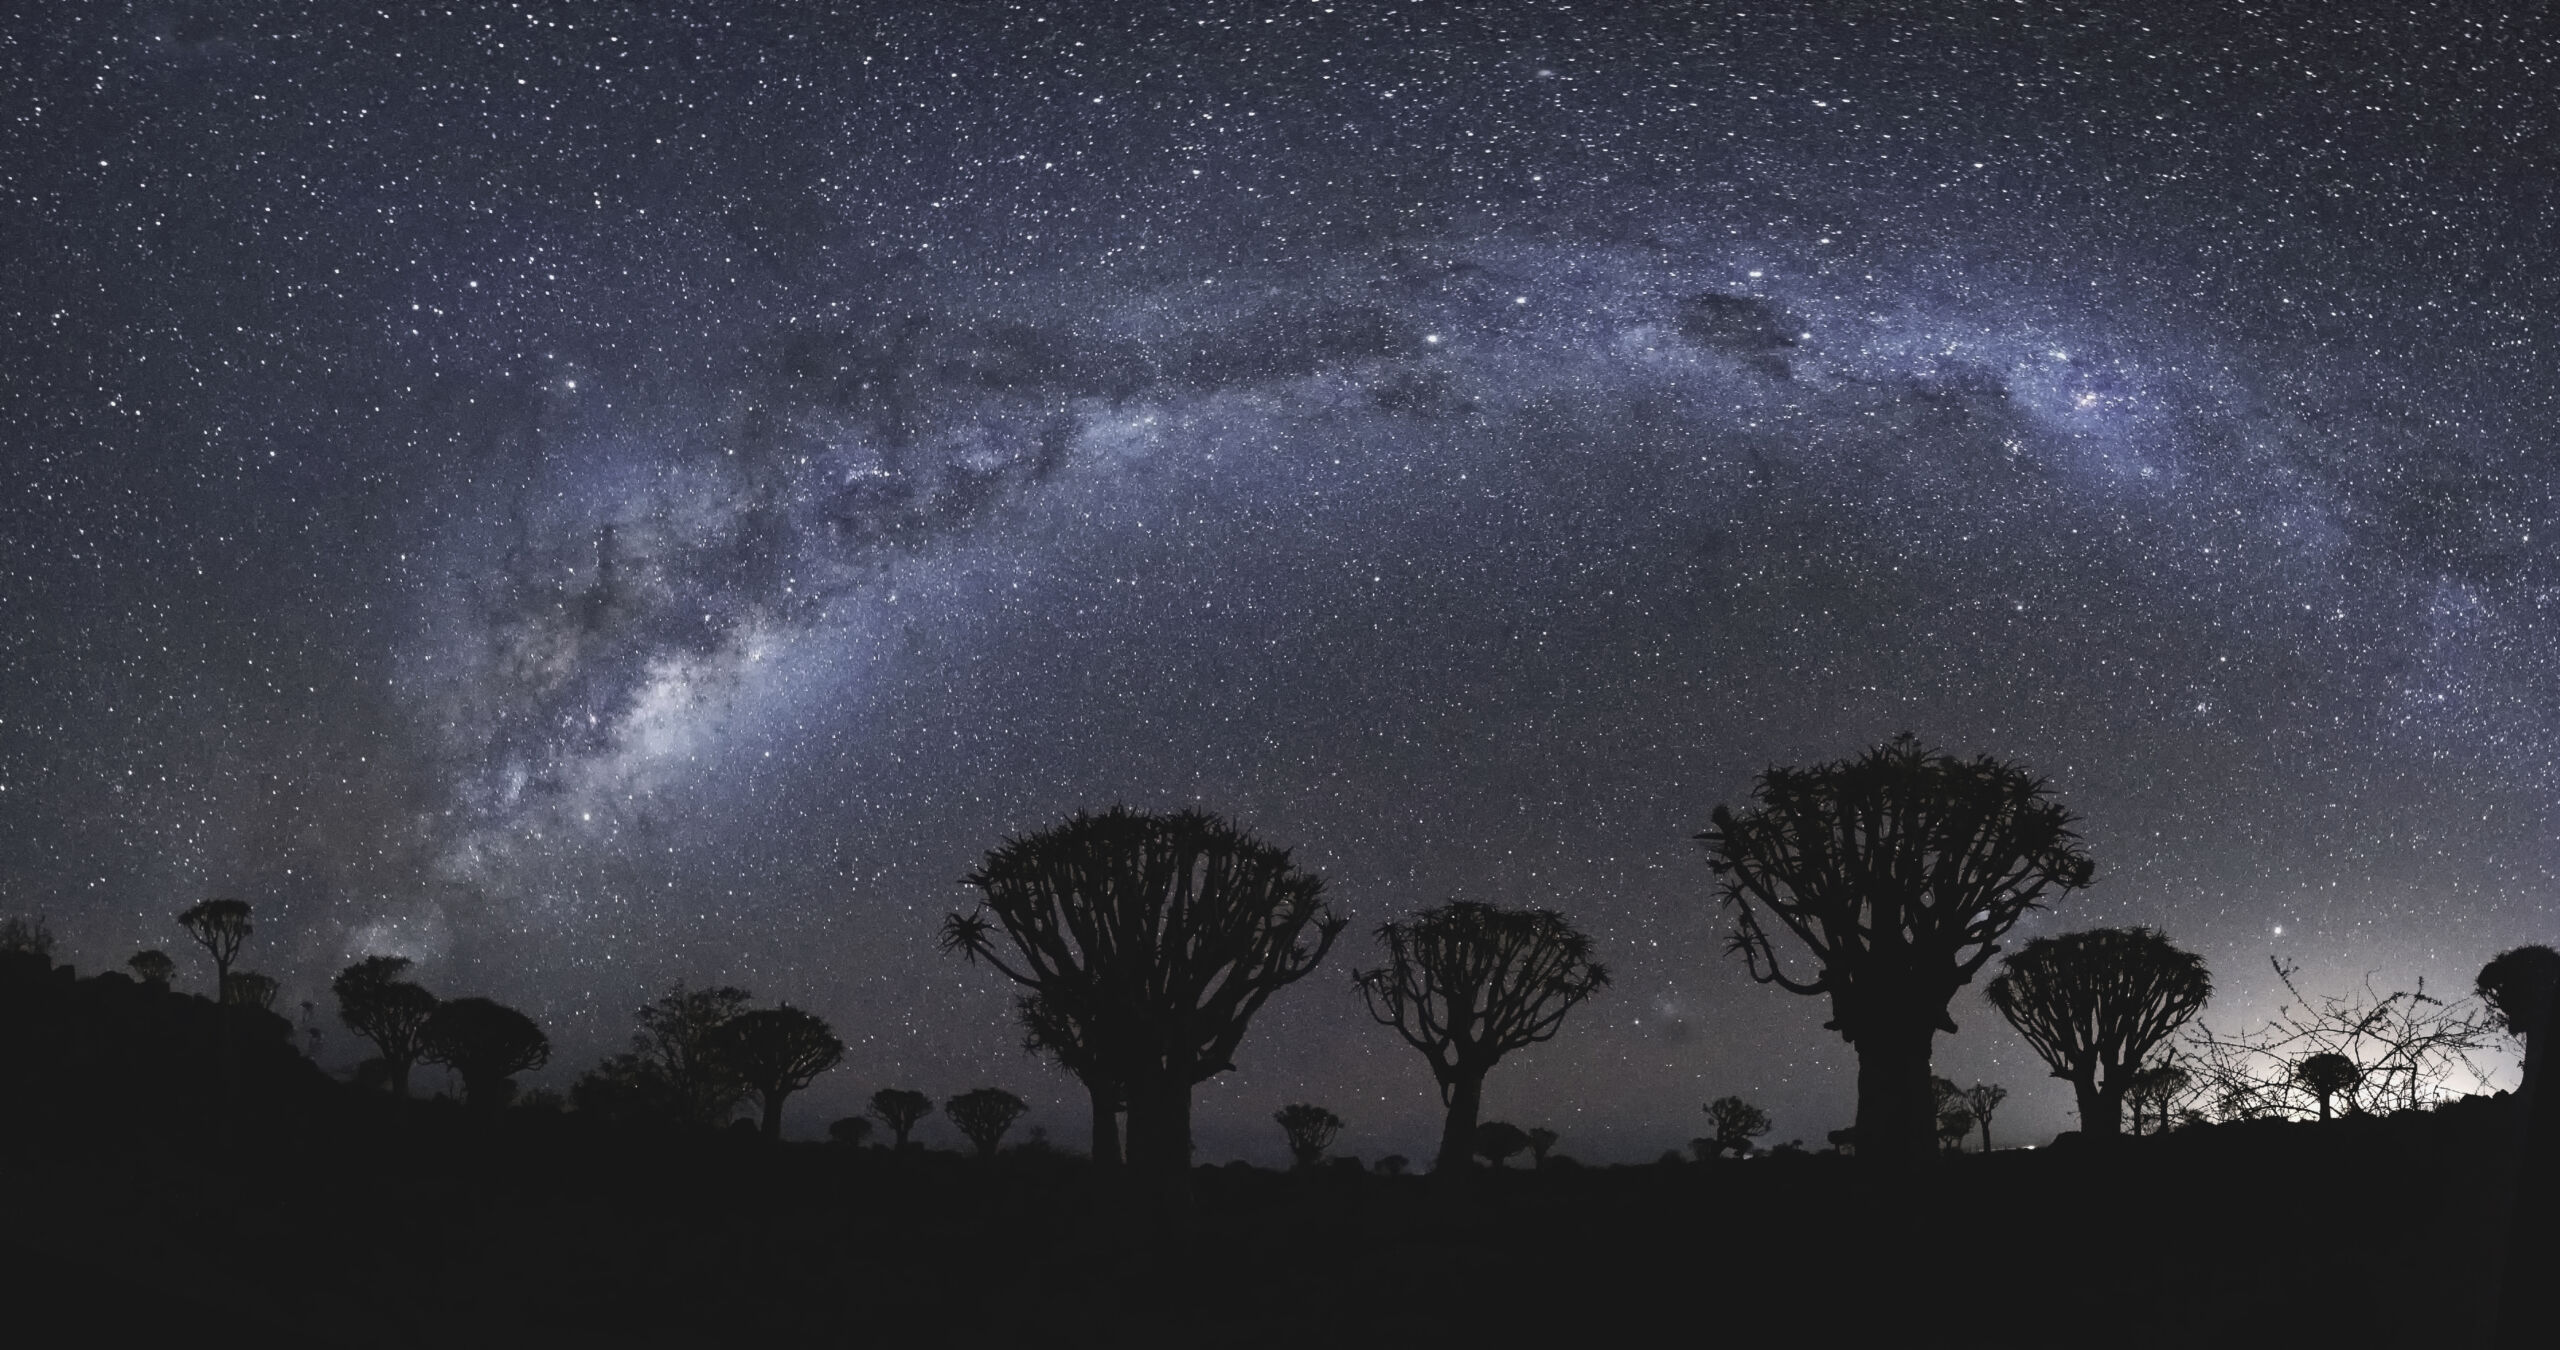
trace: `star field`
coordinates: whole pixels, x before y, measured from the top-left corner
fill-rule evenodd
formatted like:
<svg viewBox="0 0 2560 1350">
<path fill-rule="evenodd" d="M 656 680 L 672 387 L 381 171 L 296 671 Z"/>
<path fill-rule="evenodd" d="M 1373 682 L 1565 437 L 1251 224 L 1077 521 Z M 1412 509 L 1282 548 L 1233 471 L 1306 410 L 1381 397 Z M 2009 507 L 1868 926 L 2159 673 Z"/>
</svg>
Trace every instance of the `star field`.
<svg viewBox="0 0 2560 1350">
<path fill-rule="evenodd" d="M 677 979 L 733 983 L 825 1014 L 853 1048 L 793 1116 L 809 1129 L 881 1086 L 1014 1088 L 1063 1142 L 1083 1136 L 1073 1082 L 1018 1051 L 1008 991 L 931 941 L 983 850 L 1083 807 L 1206 805 L 1299 852 L 1356 926 L 1325 970 L 1276 998 L 1199 1108 L 1203 1159 L 1279 1157 L 1278 1104 L 1331 1105 L 1350 1152 L 1424 1154 L 1438 1107 L 1422 1065 L 1351 994 L 1377 922 L 1455 897 L 1556 906 L 1592 934 L 1616 984 L 1488 1082 L 1488 1116 L 1553 1127 L 1585 1159 L 1644 1159 L 1704 1131 L 1701 1102 L 1739 1092 L 1815 1143 L 1851 1117 L 1852 1059 L 1812 1002 L 1753 985 L 1727 958 L 1694 833 L 1763 766 L 1842 757 L 1897 731 L 2031 764 L 2082 817 L 2099 883 L 2021 931 L 2149 922 L 2208 959 L 2223 1027 L 2272 1009 L 2271 952 L 2336 988 L 2368 972 L 2456 990 L 2499 948 L 2550 940 L 2560 780 L 2553 145 L 2560 49 L 2535 21 L 2464 6 L 1331 4 L 46 5 L 0 40 L 0 689 L 0 908 L 44 911 L 84 971 L 181 941 L 168 916 L 210 893 L 250 898 L 260 927 L 244 960 L 308 999 L 357 954 L 408 954 L 429 987 L 514 1001 L 550 1027 L 559 1082 L 626 1036 L 630 1009 Z M 2009 1138 L 2069 1127 L 2070 1095 L 1971 991 L 1940 1072 L 2007 1083 Z"/>
</svg>

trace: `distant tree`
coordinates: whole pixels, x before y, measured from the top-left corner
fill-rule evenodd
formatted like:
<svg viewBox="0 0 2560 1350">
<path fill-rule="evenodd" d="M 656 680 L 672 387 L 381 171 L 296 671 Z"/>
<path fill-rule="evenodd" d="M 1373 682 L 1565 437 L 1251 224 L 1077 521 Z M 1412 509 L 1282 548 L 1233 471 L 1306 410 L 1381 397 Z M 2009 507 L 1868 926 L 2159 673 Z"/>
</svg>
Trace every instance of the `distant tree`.
<svg viewBox="0 0 2560 1350">
<path fill-rule="evenodd" d="M 609 1057 L 579 1076 L 571 1086 L 567 1101 L 581 1115 L 629 1126 L 665 1126 L 680 1118 L 676 1094 L 658 1063 L 637 1051 L 628 1051 Z"/>
<path fill-rule="evenodd" d="M 966 880 L 981 891 L 983 905 L 972 915 L 950 914 L 943 928 L 943 946 L 987 962 L 1033 992 L 1051 1025 L 1075 1028 L 1079 1050 L 1103 1091 L 1126 1095 L 1129 1166 L 1177 1190 L 1189 1178 L 1192 1086 L 1228 1068 L 1254 1014 L 1273 993 L 1314 970 L 1343 926 L 1324 903 L 1320 878 L 1295 868 L 1287 851 L 1266 845 L 1217 816 L 1192 810 L 1156 815 L 1116 808 L 1098 815 L 1080 814 L 1047 832 L 1003 843 Z"/>
<path fill-rule="evenodd" d="M 1941 1150 L 1947 1152 L 1960 1152 L 1964 1141 L 1971 1134 L 1976 1123 L 1963 1090 L 1950 1080 L 1933 1075 L 1932 1086 L 1938 1144 Z"/>
<path fill-rule="evenodd" d="M 230 969 L 246 939 L 253 931 L 251 908 L 246 901 L 228 898 L 215 898 L 198 903 L 177 915 L 178 921 L 194 940 L 208 952 L 216 966 L 216 1001 L 226 1003 Z"/>
<path fill-rule="evenodd" d="M 2150 1133 L 2159 1133 L 2167 1128 L 2171 1103 L 2191 1085 L 2192 1075 L 2183 1067 L 2165 1060 L 2139 1069 L 2132 1077 L 2127 1101 L 2132 1109 L 2132 1133 L 2139 1136 L 2145 1133 L 2145 1120 L 2150 1120 Z"/>
<path fill-rule="evenodd" d="M 2513 1036 L 2523 1041 L 2522 1091 L 2529 1093 L 2538 1081 L 2543 1048 L 2536 1045 L 2536 1028 L 2547 1025 L 2552 1004 L 2560 995 L 2560 951 L 2539 944 L 2515 947 L 2496 955 L 2480 969 L 2474 986 L 2478 997 Z"/>
<path fill-rule="evenodd" d="M 506 1105 L 515 1095 L 514 1076 L 547 1065 L 551 1047 L 546 1035 L 530 1017 L 518 1010 L 484 997 L 464 997 L 437 1004 L 426 1018 L 420 1034 L 420 1059 L 450 1067 L 463 1078 L 466 1103 L 474 1108 L 493 1109 Z"/>
<path fill-rule="evenodd" d="M 257 972 L 239 971 L 231 974 L 225 984 L 223 1001 L 232 1005 L 272 1011 L 281 991 L 280 983 L 273 977 Z"/>
<path fill-rule="evenodd" d="M 2332 1098 L 2351 1094 L 2364 1077 L 2358 1065 L 2345 1055 L 2333 1052 L 2323 1052 L 2306 1057 L 2295 1069 L 2296 1079 L 2317 1098 L 2319 1119 L 2325 1122 L 2332 1118 Z"/>
<path fill-rule="evenodd" d="M 1027 1103 L 1010 1092 L 994 1088 L 979 1088 L 958 1095 L 943 1104 L 944 1113 L 975 1148 L 981 1161 L 993 1158 L 1006 1132 L 1029 1109 Z"/>
<path fill-rule="evenodd" d="M 676 1123 L 689 1128 L 714 1128 L 728 1121 L 750 1094 L 750 1089 L 720 1058 L 717 1038 L 723 1025 L 746 1010 L 752 995 L 729 985 L 695 989 L 680 981 L 670 992 L 638 1010 L 634 1050 L 662 1076 Z"/>
<path fill-rule="evenodd" d="M 1384 1175 L 1393 1176 L 1402 1176 L 1410 1167 L 1410 1160 L 1402 1154 L 1389 1154 L 1380 1157 L 1374 1165 L 1374 1170 Z"/>
<path fill-rule="evenodd" d="M 874 1123 L 871 1119 L 859 1116 L 853 1116 L 836 1119 L 828 1127 L 829 1138 L 833 1142 L 854 1148 L 860 1148 L 870 1136 Z"/>
<path fill-rule="evenodd" d="M 1728 1152 L 1737 1158 L 1746 1157 L 1753 1151 L 1753 1141 L 1771 1131 L 1774 1123 L 1765 1111 L 1737 1096 L 1726 1096 L 1706 1104 L 1703 1109 L 1709 1118 L 1711 1126 L 1710 1141 L 1716 1152 Z"/>
<path fill-rule="evenodd" d="M 1505 1054 L 1553 1038 L 1570 1009 L 1608 983 L 1606 968 L 1592 961 L 1590 941 L 1552 909 L 1510 909 L 1461 900 L 1380 926 L 1377 934 L 1387 949 L 1388 966 L 1353 974 L 1373 1019 L 1396 1030 L 1429 1061 L 1447 1114 L 1434 1169 L 1458 1174 L 1466 1169 L 1473 1146 L 1484 1077 Z"/>
<path fill-rule="evenodd" d="M 1546 1166 L 1549 1152 L 1561 1138 L 1556 1131 L 1545 1127 L 1532 1127 L 1526 1131 L 1527 1142 L 1535 1167 L 1542 1169 Z"/>
<path fill-rule="evenodd" d="M 2083 1134 L 2110 1138 L 2122 1132 L 2122 1105 L 2135 1074 L 2152 1052 L 2204 1006 L 2213 986 L 2200 956 L 2175 948 L 2163 935 L 2146 927 L 2096 929 L 2032 939 L 2002 963 L 2002 972 L 1987 985 L 1986 996 L 2046 1062 L 2054 1076 L 2074 1085 Z"/>
<path fill-rule="evenodd" d="M 146 949 L 136 953 L 126 961 L 136 979 L 145 985 L 164 989 L 170 985 L 175 976 L 175 961 L 164 952 L 156 949 Z"/>
<path fill-rule="evenodd" d="M 1855 1127 L 1846 1127 L 1827 1131 L 1826 1138 L 1832 1152 L 1844 1154 L 1855 1154 Z"/>
<path fill-rule="evenodd" d="M 1485 1121 L 1475 1128 L 1472 1143 L 1472 1154 L 1485 1158 L 1496 1170 L 1505 1167 L 1508 1159 L 1526 1150 L 1529 1145 L 1527 1133 L 1515 1125 L 1501 1121 Z"/>
<path fill-rule="evenodd" d="M 28 955 L 49 963 L 55 946 L 55 939 L 43 915 L 11 914 L 0 917 L 0 954 L 19 954 Z"/>
<path fill-rule="evenodd" d="M 712 1055 L 727 1074 L 746 1087 L 759 1104 L 763 1137 L 776 1141 L 780 1139 L 783 1105 L 788 1096 L 807 1087 L 817 1076 L 839 1064 L 846 1049 L 822 1017 L 784 1004 L 778 1008 L 743 1011 L 729 1018 L 713 1031 Z"/>
<path fill-rule="evenodd" d="M 1345 1123 L 1330 1110 L 1311 1104 L 1300 1103 L 1283 1106 L 1272 1118 L 1282 1128 L 1295 1169 L 1304 1170 L 1314 1168 L 1334 1142 Z"/>
<path fill-rule="evenodd" d="M 932 1100 L 920 1092 L 898 1089 L 881 1089 L 873 1094 L 869 1103 L 871 1113 L 890 1129 L 893 1137 L 893 1148 L 901 1152 L 907 1148 L 910 1134 L 921 1120 L 933 1112 Z"/>
<path fill-rule="evenodd" d="M 1993 1116 L 2008 1094 L 2004 1086 L 1977 1082 L 1965 1091 L 1966 1103 L 1980 1128 L 1982 1152 L 1987 1153 L 1992 1149 L 1990 1131 Z"/>
<path fill-rule="evenodd" d="M 1757 779 L 1751 807 L 1740 816 L 1719 805 L 1701 839 L 1737 924 L 1728 949 L 1743 955 L 1753 977 L 1800 994 L 1830 996 L 1833 1028 L 1857 1049 L 1859 1155 L 1889 1163 L 1926 1159 L 1935 1153 L 1929 1065 L 1934 1034 L 1955 1029 L 1948 1003 L 1998 950 L 1999 937 L 2047 896 L 2086 886 L 2095 868 L 2071 827 L 2072 817 L 2027 770 L 1986 757 L 1968 762 L 1928 751 L 1907 734 L 1858 758 L 1805 769 L 1771 768 Z M 1800 979 L 1781 966 L 1771 931 L 1773 922 L 1810 953 L 1815 968 Z"/>
<path fill-rule="evenodd" d="M 373 1044 L 384 1069 L 388 1086 L 394 1097 L 407 1098 L 412 1067 L 423 1056 L 425 1023 L 437 1006 L 437 999 L 423 987 L 403 978 L 413 964 L 408 958 L 378 954 L 352 963 L 332 979 L 331 989 L 338 1002 L 339 1018 L 344 1025 Z"/>
</svg>

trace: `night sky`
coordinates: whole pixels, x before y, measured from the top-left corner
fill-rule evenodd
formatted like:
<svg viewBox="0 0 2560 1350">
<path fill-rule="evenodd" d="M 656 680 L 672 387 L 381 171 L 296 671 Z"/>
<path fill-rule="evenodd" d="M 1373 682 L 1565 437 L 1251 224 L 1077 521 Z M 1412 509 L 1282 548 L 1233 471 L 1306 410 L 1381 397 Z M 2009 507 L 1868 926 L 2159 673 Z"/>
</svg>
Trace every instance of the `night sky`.
<svg viewBox="0 0 2560 1350">
<path fill-rule="evenodd" d="M 678 979 L 736 984 L 825 1014 L 853 1048 L 791 1112 L 807 1134 L 881 1086 L 1014 1088 L 1062 1143 L 1083 1144 L 1081 1090 L 1018 1049 L 1007 986 L 933 944 L 983 851 L 1083 807 L 1206 805 L 1297 851 L 1355 923 L 1323 970 L 1277 997 L 1199 1104 L 1202 1159 L 1282 1157 L 1272 1109 L 1302 1099 L 1338 1110 L 1347 1153 L 1427 1156 L 1439 1109 L 1424 1065 L 1351 992 L 1379 921 L 1456 897 L 1557 907 L 1592 934 L 1616 984 L 1488 1081 L 1487 1116 L 1555 1127 L 1585 1160 L 1643 1160 L 1706 1131 L 1701 1102 L 1738 1092 L 1813 1144 L 1851 1118 L 1855 1063 L 1816 1002 L 1757 985 L 1728 957 L 1696 831 L 1766 765 L 1842 758 L 1896 732 L 2029 764 L 2081 815 L 2099 882 L 2019 932 L 2149 922 L 2207 958 L 2226 1030 L 2272 1012 L 2270 954 L 2301 962 L 2307 985 L 2460 989 L 2495 950 L 2550 939 L 2560 848 L 2559 41 L 2483 4 L 1370 4 L 20 5 L 0 52 L 0 909 L 42 911 L 84 972 L 163 946 L 198 990 L 210 973 L 170 916 L 215 893 L 256 905 L 248 966 L 283 978 L 290 1012 L 357 954 L 407 954 L 431 989 L 517 1002 L 552 1031 L 554 1088 L 628 1036 L 631 1009 Z M 1973 988 L 1939 1071 L 2011 1086 L 2001 1143 L 2070 1127 L 2071 1101 Z"/>
</svg>

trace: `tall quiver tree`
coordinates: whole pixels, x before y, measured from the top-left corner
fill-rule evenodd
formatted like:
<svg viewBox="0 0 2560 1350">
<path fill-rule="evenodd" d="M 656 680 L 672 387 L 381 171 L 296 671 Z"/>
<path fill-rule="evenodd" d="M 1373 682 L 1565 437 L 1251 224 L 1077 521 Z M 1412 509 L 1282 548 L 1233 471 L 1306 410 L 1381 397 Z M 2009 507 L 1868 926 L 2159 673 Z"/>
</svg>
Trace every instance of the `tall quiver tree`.
<svg viewBox="0 0 2560 1350">
<path fill-rule="evenodd" d="M 1753 978 L 1801 994 L 1830 996 L 1833 1029 L 1856 1048 L 1859 1064 L 1856 1140 L 1859 1158 L 1899 1165 L 1928 1160 L 1937 1146 L 1930 1057 L 1935 1033 L 1955 1030 L 1948 1003 L 1998 950 L 1998 939 L 2041 899 L 2088 885 L 2094 869 L 2071 826 L 2072 816 L 2023 768 L 1986 757 L 1967 761 L 1931 751 L 1906 734 L 1859 757 L 1806 769 L 1771 768 L 1760 776 L 1744 813 L 1718 806 L 1699 837 L 1737 922 L 1727 948 L 1744 956 Z M 1792 975 L 1777 953 L 1773 929 L 1786 933 L 1812 957 L 1812 971 Z"/>
<path fill-rule="evenodd" d="M 216 966 L 215 1001 L 229 1004 L 230 971 L 245 940 L 253 930 L 250 904 L 239 899 L 217 898 L 201 902 L 180 913 L 176 919 L 195 941 L 206 950 Z"/>
<path fill-rule="evenodd" d="M 744 1011 L 718 1025 L 710 1047 L 716 1060 L 754 1096 L 760 1111 L 762 1137 L 770 1141 L 780 1140 L 784 1101 L 843 1060 L 845 1046 L 821 1017 L 786 1004 L 775 1008 Z"/>
<path fill-rule="evenodd" d="M 413 964 L 408 958 L 379 954 L 352 963 L 332 979 L 331 988 L 338 1001 L 340 1022 L 375 1045 L 395 1098 L 407 1099 L 412 1068 L 426 1051 L 426 1024 L 439 1003 L 427 989 L 404 978 Z"/>
<path fill-rule="evenodd" d="M 2544 1060 L 2551 1048 L 2540 1044 L 2537 1029 L 2549 1025 L 2555 1004 L 2560 1004 L 2560 952 L 2539 944 L 2516 947 L 2497 955 L 2482 967 L 2476 978 L 2475 992 L 2503 1022 L 2507 1030 L 2524 1043 L 2524 1058 L 2519 1095 L 2529 1102 L 2545 1069 Z"/>
<path fill-rule="evenodd" d="M 2032 939 L 2007 959 L 1984 991 L 1990 1001 L 2046 1062 L 2053 1076 L 2072 1083 L 2084 1135 L 2109 1137 L 2121 1134 L 2123 1103 L 2154 1049 L 2201 1009 L 2211 994 L 2211 979 L 2200 956 L 2175 948 L 2160 932 L 2144 927 L 2094 929 Z"/>
<path fill-rule="evenodd" d="M 1048 1015 L 1076 1029 L 1097 1079 L 1127 1093 L 1129 1165 L 1133 1171 L 1176 1183 L 1187 1174 L 1191 1154 L 1190 1096 L 1193 1085 L 1228 1068 L 1254 1013 L 1274 992 L 1313 971 L 1344 925 L 1324 903 L 1321 878 L 1295 868 L 1287 851 L 1264 844 L 1220 817 L 1196 810 L 1157 815 L 1116 808 L 1001 845 L 965 881 L 980 890 L 984 902 L 974 914 L 948 916 L 942 944 L 988 963 L 1033 992 Z"/>
<path fill-rule="evenodd" d="M 1554 1037 L 1569 1010 L 1609 981 L 1606 968 L 1590 960 L 1590 941 L 1552 910 L 1502 908 L 1480 902 L 1458 901 L 1380 926 L 1378 934 L 1388 953 L 1388 965 L 1353 975 L 1373 1019 L 1396 1030 L 1429 1061 L 1447 1113 L 1434 1171 L 1462 1175 L 1471 1166 L 1485 1075 L 1505 1054 Z"/>
</svg>

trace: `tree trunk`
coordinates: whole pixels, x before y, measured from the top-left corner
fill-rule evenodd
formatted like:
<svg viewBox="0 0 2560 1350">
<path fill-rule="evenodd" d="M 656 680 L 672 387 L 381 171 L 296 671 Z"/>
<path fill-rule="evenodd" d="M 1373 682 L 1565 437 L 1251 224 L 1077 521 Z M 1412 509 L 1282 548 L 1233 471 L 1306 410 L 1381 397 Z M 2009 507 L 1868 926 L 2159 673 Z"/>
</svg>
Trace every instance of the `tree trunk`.
<svg viewBox="0 0 2560 1350">
<path fill-rule="evenodd" d="M 762 1137 L 770 1142 L 779 1142 L 786 1094 L 775 1092 L 763 1093 Z"/>
<path fill-rule="evenodd" d="M 1094 1166 L 1104 1169 L 1117 1169 L 1122 1161 L 1117 1114 L 1119 1104 L 1117 1091 L 1089 1085 L 1092 1124 L 1091 1155 Z"/>
<path fill-rule="evenodd" d="M 392 1093 L 396 1099 L 405 1100 L 410 1097 L 410 1084 L 411 1062 L 405 1059 L 386 1059 L 385 1064 L 389 1076 Z"/>
<path fill-rule="evenodd" d="M 1991 1116 L 1986 1113 L 1977 1115 L 1981 1136 L 1981 1150 L 1985 1155 L 1992 1151 L 1989 1129 Z"/>
<path fill-rule="evenodd" d="M 1192 1157 L 1190 1084 L 1171 1074 L 1158 1082 L 1131 1084 L 1129 1095 L 1128 1164 L 1132 1168 L 1160 1176 L 1187 1176 Z"/>
<path fill-rule="evenodd" d="M 1479 1122 L 1482 1074 L 1460 1077 L 1453 1085 L 1442 1137 L 1433 1167 L 1434 1173 L 1458 1176 L 1470 1171 L 1473 1152 L 1473 1139 Z"/>
<path fill-rule="evenodd" d="M 2084 1079 L 2073 1080 L 2083 1137 L 2102 1138 L 2120 1137 L 2122 1133 L 2122 1091 L 2100 1088 L 2093 1073 Z"/>
<path fill-rule="evenodd" d="M 1931 1084 L 1931 1054 L 1935 1030 L 1925 1014 L 1896 1025 L 1871 1028 L 1859 1036 L 1856 1045 L 1859 1062 L 1857 1117 L 1855 1123 L 1856 1154 L 1861 1160 L 1900 1166 L 1924 1164 L 1934 1159 L 1938 1151 L 1935 1102 Z"/>
</svg>

